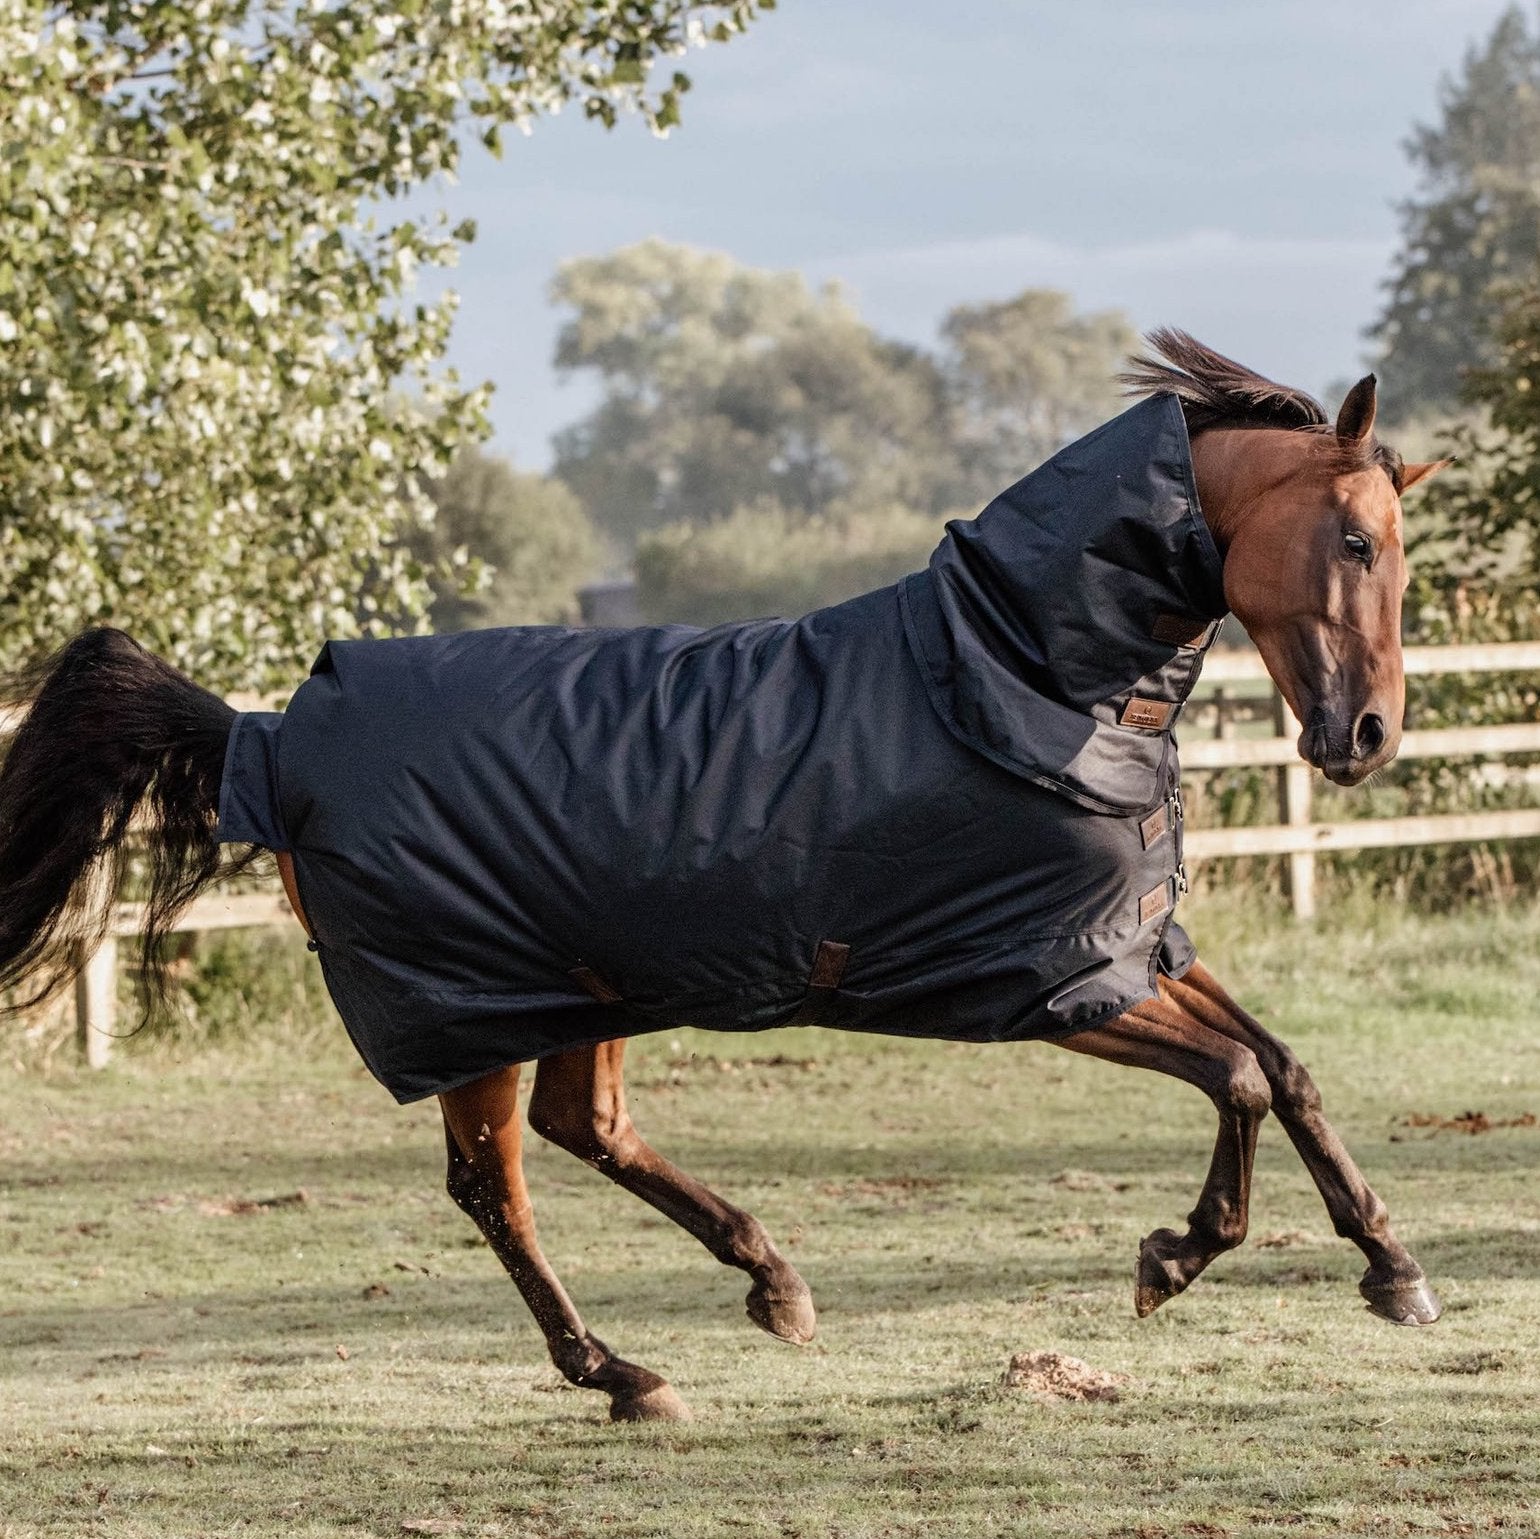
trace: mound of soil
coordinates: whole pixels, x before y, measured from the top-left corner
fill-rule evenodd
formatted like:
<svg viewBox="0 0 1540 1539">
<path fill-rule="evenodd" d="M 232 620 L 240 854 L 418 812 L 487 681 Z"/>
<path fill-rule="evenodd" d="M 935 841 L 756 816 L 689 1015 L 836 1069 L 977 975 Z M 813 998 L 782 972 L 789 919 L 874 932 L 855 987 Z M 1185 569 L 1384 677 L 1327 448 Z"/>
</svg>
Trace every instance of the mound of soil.
<svg viewBox="0 0 1540 1539">
<path fill-rule="evenodd" d="M 1118 1401 L 1127 1376 L 1095 1369 L 1078 1358 L 1050 1351 L 1036 1351 L 1017 1354 L 1012 1357 L 1002 1381 L 1005 1386 L 1024 1390 L 1042 1401 Z"/>
</svg>

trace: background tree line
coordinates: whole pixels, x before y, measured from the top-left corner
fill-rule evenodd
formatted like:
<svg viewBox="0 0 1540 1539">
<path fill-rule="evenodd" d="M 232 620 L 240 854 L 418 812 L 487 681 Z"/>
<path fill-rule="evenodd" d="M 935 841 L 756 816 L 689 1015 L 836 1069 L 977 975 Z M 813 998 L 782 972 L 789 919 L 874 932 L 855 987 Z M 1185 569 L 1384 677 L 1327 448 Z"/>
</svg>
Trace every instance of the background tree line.
<svg viewBox="0 0 1540 1539">
<path fill-rule="evenodd" d="M 881 584 L 924 563 L 946 517 L 966 514 L 1119 407 L 1113 376 L 1137 337 L 1121 313 L 1076 314 L 1066 294 L 1036 289 L 994 304 L 957 307 L 946 316 L 935 353 L 878 336 L 834 285 L 814 292 L 797 273 L 754 270 L 724 255 L 650 241 L 606 255 L 569 262 L 555 275 L 551 297 L 567 314 L 555 349 L 558 370 L 597 378 L 601 401 L 589 414 L 558 434 L 546 497 L 561 487 L 582 509 L 568 581 L 586 574 L 604 551 L 612 567 L 634 564 L 642 606 L 649 618 L 706 622 L 772 612 L 797 613 Z M 527 528 L 534 483 L 466 472 L 441 483 L 435 552 L 445 558 L 460 543 L 494 565 L 501 558 L 485 541 L 492 528 Z M 489 622 L 554 617 L 545 599 L 515 586 L 476 612 Z M 471 486 L 506 512 L 466 499 Z M 440 603 L 445 616 L 458 601 L 446 586 Z"/>
</svg>

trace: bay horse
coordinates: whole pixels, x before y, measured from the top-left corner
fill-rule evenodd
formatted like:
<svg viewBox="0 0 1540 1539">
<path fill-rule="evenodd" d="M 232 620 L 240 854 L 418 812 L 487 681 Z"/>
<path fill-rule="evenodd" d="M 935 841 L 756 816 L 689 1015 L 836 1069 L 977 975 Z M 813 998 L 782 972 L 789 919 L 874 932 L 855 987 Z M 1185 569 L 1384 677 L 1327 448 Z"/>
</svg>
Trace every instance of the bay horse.
<svg viewBox="0 0 1540 1539">
<path fill-rule="evenodd" d="M 1368 1259 L 1359 1290 L 1373 1313 L 1409 1326 L 1437 1320 L 1439 1300 L 1329 1122 L 1308 1071 L 1199 964 L 1171 912 L 1182 887 L 1180 795 L 1171 730 L 1225 610 L 1241 619 L 1300 723 L 1299 753 L 1339 785 L 1356 785 L 1397 752 L 1404 707 L 1399 615 L 1406 580 L 1400 496 L 1440 467 L 1406 463 L 1374 437 L 1375 378 L 1354 385 L 1333 422 L 1309 395 L 1273 383 L 1178 332 L 1157 332 L 1125 380 L 1142 401 L 949 530 L 926 573 L 795 622 L 604 632 L 534 629 L 329 645 L 285 713 L 240 714 L 115 629 L 88 630 L 9 689 L 30 710 L 0 767 L 0 985 L 39 999 L 71 978 L 106 917 L 85 895 L 117 889 L 131 824 L 150 830 L 144 979 L 151 1003 L 166 987 L 159 942 L 203 887 L 270 850 L 357 1048 L 398 1099 L 440 1098 L 451 1193 L 510 1273 L 567 1380 L 608 1394 L 613 1419 L 681 1419 L 689 1410 L 663 1377 L 619 1357 L 590 1331 L 540 1251 L 522 1168 L 517 1094 L 523 1065 L 536 1060 L 531 1127 L 666 1215 L 751 1279 L 746 1312 L 766 1332 L 802 1344 L 816 1329 L 811 1292 L 760 1223 L 654 1152 L 633 1126 L 622 1081 L 626 1038 L 683 1023 L 730 1030 L 799 1023 L 970 1040 L 1048 1039 L 1071 1051 L 1176 1077 L 1208 1095 L 1220 1119 L 1211 1167 L 1184 1231 L 1159 1227 L 1138 1248 L 1134 1309 L 1147 1317 L 1244 1238 L 1258 1125 L 1271 1109 L 1314 1178 L 1333 1223 Z"/>
</svg>

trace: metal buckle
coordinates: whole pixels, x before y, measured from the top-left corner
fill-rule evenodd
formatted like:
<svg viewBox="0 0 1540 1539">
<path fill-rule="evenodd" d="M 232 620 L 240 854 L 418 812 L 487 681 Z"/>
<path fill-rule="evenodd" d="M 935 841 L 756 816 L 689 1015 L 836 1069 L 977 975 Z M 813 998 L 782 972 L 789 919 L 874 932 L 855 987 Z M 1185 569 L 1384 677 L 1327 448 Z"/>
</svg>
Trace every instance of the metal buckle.
<svg viewBox="0 0 1540 1539">
<path fill-rule="evenodd" d="M 1190 889 L 1188 876 L 1184 862 L 1179 862 L 1175 874 L 1178 896 L 1187 893 Z"/>
</svg>

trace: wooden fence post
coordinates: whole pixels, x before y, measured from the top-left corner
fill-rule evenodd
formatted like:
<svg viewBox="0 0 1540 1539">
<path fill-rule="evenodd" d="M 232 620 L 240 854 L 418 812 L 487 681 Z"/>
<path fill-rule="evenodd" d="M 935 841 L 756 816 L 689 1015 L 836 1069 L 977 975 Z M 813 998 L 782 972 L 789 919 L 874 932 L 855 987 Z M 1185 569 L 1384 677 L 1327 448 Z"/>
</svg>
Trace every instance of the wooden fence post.
<svg viewBox="0 0 1540 1539">
<path fill-rule="evenodd" d="M 87 1066 L 94 1069 L 104 1068 L 109 1061 L 116 1022 L 117 963 L 118 940 L 110 931 L 86 963 L 75 983 L 76 1034 L 78 1047 Z"/>
<path fill-rule="evenodd" d="M 1302 762 L 1292 762 L 1278 769 L 1278 790 L 1281 821 L 1290 826 L 1307 826 L 1312 820 L 1312 769 Z M 1301 920 L 1312 919 L 1316 914 L 1315 887 L 1316 863 L 1314 852 L 1297 850 L 1286 856 L 1286 886 L 1295 917 Z M 1299 726 L 1281 693 L 1273 690 L 1273 710 L 1275 730 L 1279 737 L 1286 737 L 1299 730 Z"/>
</svg>

